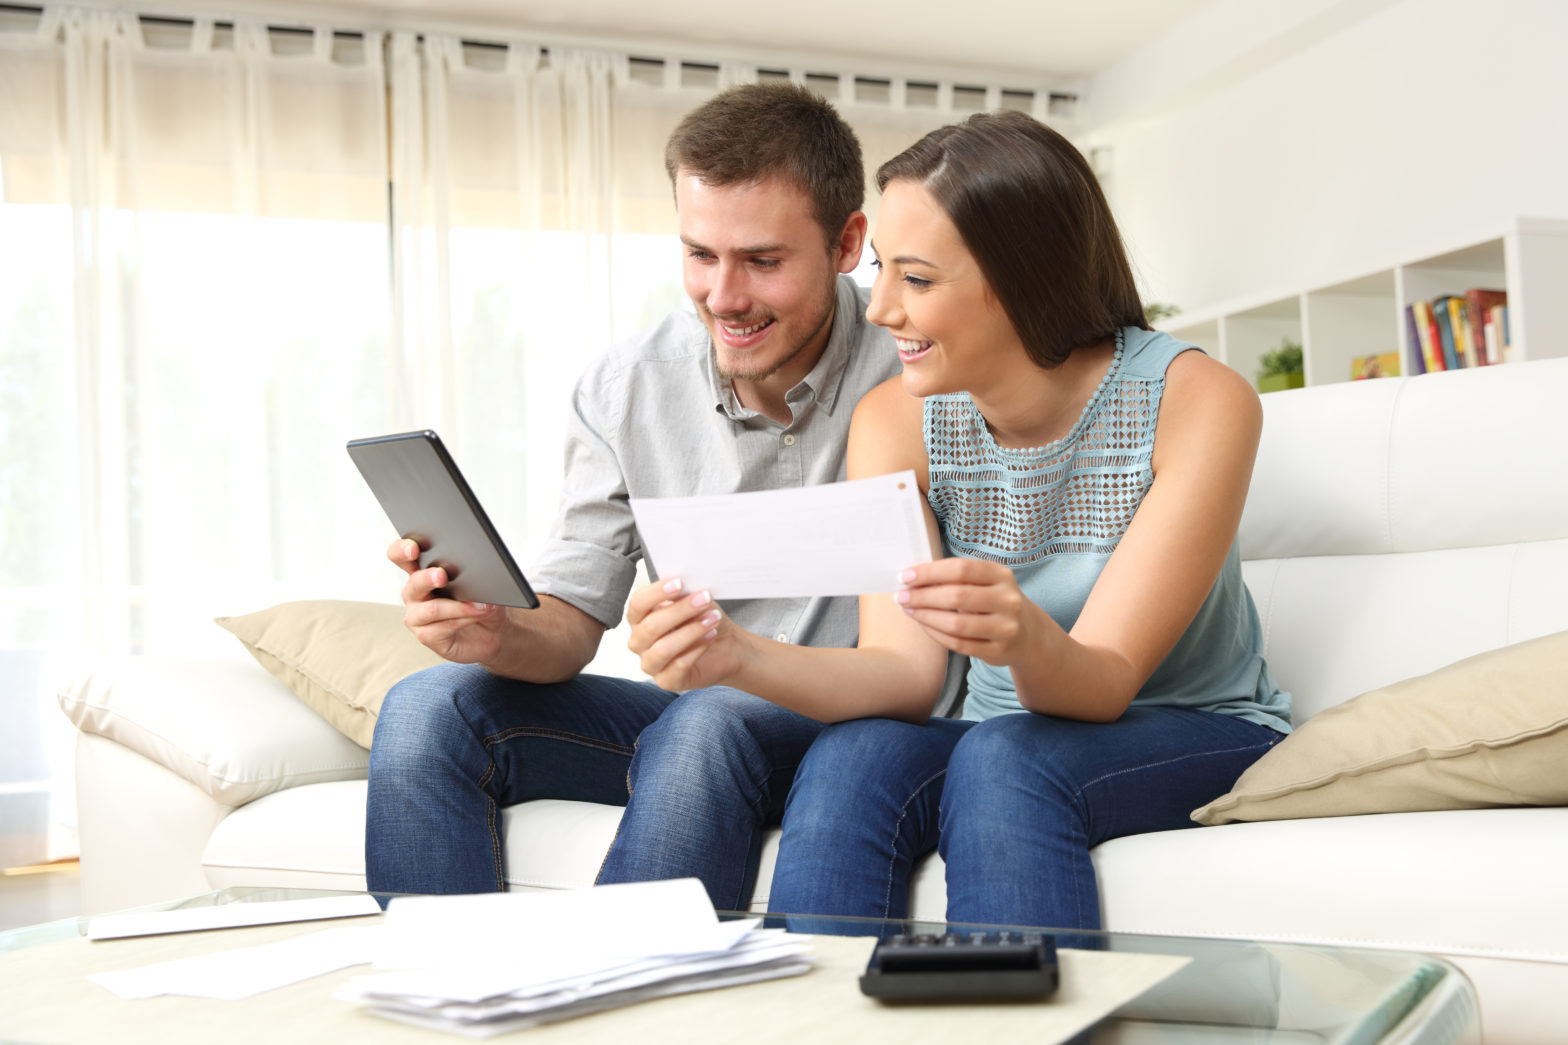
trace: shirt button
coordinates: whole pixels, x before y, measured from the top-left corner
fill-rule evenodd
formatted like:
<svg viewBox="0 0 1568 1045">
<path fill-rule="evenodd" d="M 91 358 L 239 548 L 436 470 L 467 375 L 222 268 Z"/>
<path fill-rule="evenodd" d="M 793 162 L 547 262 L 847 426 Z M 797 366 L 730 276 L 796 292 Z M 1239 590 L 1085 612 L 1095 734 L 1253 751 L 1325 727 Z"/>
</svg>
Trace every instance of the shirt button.
<svg viewBox="0 0 1568 1045">
<path fill-rule="evenodd" d="M 785 446 L 793 446 L 796 441 L 794 434 L 786 434 L 782 437 L 782 441 Z"/>
<path fill-rule="evenodd" d="M 775 635 L 775 640 L 782 643 L 787 643 L 789 639 L 787 634 L 782 632 Z"/>
</svg>

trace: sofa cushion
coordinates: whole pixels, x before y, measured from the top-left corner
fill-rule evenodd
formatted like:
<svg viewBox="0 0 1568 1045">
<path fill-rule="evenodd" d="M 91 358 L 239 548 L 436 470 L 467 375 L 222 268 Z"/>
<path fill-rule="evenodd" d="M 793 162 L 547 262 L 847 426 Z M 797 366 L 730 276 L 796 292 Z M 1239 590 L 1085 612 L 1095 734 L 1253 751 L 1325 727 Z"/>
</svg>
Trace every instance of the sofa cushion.
<svg viewBox="0 0 1568 1045">
<path fill-rule="evenodd" d="M 225 806 L 239 806 L 275 791 L 316 783 L 366 777 L 368 753 L 338 732 L 236 649 L 228 659 L 148 654 L 106 663 L 60 690 L 58 701 L 67 718 L 85 734 L 104 737 L 174 772 Z"/>
<path fill-rule="evenodd" d="M 1312 716 L 1240 777 L 1232 791 L 1194 812 L 1193 819 L 1203 824 L 1493 806 L 1568 804 L 1568 776 L 1560 768 L 1568 762 L 1568 631 L 1482 653 L 1419 677 L 1374 690 Z"/>
<path fill-rule="evenodd" d="M 291 601 L 243 616 L 215 618 L 218 624 L 237 636 L 254 657 L 304 702 L 346 736 L 368 750 L 381 701 L 393 684 L 415 672 L 444 662 L 440 656 L 419 643 L 402 624 L 403 608 L 396 605 L 334 600 Z"/>
<path fill-rule="evenodd" d="M 1568 862 L 1568 808 L 1529 807 L 1430 811 L 1245 823 L 1125 836 L 1097 845 L 1091 853 L 1101 891 L 1105 929 L 1120 932 L 1311 942 L 1338 946 L 1568 963 L 1568 904 L 1560 903 L 1562 869 Z M 1494 1036 L 1489 1024 L 1486 1042 L 1516 1040 Z"/>
<path fill-rule="evenodd" d="M 281 888 L 365 890 L 365 835 L 367 781 L 358 779 L 289 788 L 263 797 L 233 811 L 213 828 L 200 857 L 207 881 L 215 888 L 262 885 Z"/>
</svg>

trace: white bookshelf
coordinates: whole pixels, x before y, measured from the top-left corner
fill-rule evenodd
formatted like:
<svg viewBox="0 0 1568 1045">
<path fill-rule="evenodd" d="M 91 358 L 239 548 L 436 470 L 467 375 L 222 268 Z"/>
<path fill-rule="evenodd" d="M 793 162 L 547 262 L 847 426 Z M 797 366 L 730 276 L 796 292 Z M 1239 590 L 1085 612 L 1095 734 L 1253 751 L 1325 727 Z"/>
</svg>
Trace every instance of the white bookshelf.
<svg viewBox="0 0 1568 1045">
<path fill-rule="evenodd" d="M 1305 383 L 1310 386 L 1351 380 L 1351 361 L 1365 355 L 1398 352 L 1402 374 L 1412 374 L 1411 360 L 1420 347 L 1408 342 L 1403 307 L 1412 302 L 1478 287 L 1507 290 L 1512 343 L 1504 363 L 1568 355 L 1568 221 L 1519 217 L 1492 237 L 1465 241 L 1395 262 L 1384 268 L 1302 290 L 1235 301 L 1186 312 L 1162 320 L 1157 327 L 1202 348 L 1254 381 L 1260 357 L 1287 338 L 1303 345 Z"/>
</svg>

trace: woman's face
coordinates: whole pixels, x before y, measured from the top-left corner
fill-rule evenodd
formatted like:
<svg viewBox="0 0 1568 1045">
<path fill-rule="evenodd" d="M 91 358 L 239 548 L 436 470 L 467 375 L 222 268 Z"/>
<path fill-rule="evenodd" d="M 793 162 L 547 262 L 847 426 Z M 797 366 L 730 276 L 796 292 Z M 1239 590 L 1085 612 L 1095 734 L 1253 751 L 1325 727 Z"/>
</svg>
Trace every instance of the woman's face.
<svg viewBox="0 0 1568 1045">
<path fill-rule="evenodd" d="M 1020 339 L 956 229 L 936 200 L 918 183 L 898 179 L 884 189 L 872 246 L 879 269 L 866 315 L 870 321 L 889 330 L 897 344 L 906 391 L 918 396 L 957 391 L 984 392 L 989 385 L 1006 380 L 1019 360 L 1028 358 Z"/>
</svg>

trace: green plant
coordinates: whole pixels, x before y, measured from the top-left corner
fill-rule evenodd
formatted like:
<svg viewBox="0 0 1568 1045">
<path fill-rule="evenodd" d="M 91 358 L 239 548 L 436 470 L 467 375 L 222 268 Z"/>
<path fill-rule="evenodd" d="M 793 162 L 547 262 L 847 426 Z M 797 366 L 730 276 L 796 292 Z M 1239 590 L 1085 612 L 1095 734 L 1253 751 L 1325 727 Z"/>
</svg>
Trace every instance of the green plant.
<svg viewBox="0 0 1568 1045">
<path fill-rule="evenodd" d="M 1262 354 L 1259 361 L 1258 379 L 1262 379 L 1273 375 L 1299 373 L 1303 371 L 1303 352 L 1301 344 L 1287 337 L 1282 339 L 1280 347 Z"/>
<path fill-rule="evenodd" d="M 1172 317 L 1180 313 L 1181 309 L 1173 304 L 1157 302 L 1152 302 L 1144 305 L 1144 313 L 1145 319 L 1151 326 L 1156 324 L 1159 320 Z"/>
</svg>

